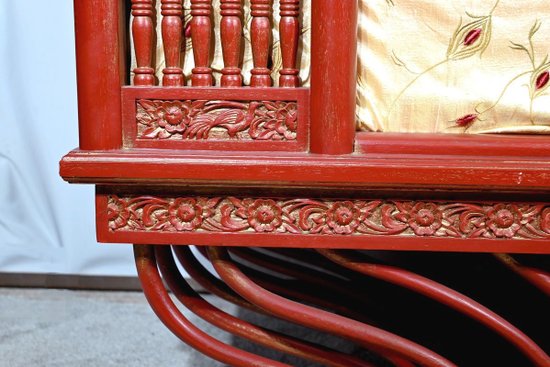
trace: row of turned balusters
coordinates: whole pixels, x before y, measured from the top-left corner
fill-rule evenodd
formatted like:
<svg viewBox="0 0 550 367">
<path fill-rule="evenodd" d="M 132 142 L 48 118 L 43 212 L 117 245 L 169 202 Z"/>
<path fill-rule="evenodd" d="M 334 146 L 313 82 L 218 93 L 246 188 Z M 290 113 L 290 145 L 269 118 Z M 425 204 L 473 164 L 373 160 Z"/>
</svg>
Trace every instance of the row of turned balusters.
<svg viewBox="0 0 550 367">
<path fill-rule="evenodd" d="M 221 78 L 221 87 L 239 87 L 244 84 L 240 64 L 243 28 L 243 0 L 220 0 L 220 12 L 221 16 L 220 33 L 224 65 Z M 250 87 L 269 87 L 273 85 L 270 66 L 270 54 L 272 39 L 272 0 L 250 0 L 252 18 L 250 28 L 253 63 L 250 82 Z M 153 64 L 153 43 L 155 32 L 153 19 L 156 0 L 132 0 L 132 29 L 137 67 L 134 70 L 134 86 L 155 86 L 155 78 Z M 181 65 L 181 46 L 184 41 L 183 7 L 182 0 L 161 0 L 162 21 L 161 26 L 166 66 L 163 70 L 162 85 L 176 87 L 185 85 L 185 79 Z M 212 29 L 212 0 L 191 0 L 191 36 L 195 66 L 192 71 L 191 82 L 193 86 L 205 87 L 214 85 L 210 63 L 213 38 Z M 297 87 L 300 83 L 297 66 L 297 54 L 300 31 L 299 19 L 300 11 L 300 0 L 280 0 L 280 22 L 279 26 L 282 63 L 279 79 L 279 87 Z"/>
</svg>

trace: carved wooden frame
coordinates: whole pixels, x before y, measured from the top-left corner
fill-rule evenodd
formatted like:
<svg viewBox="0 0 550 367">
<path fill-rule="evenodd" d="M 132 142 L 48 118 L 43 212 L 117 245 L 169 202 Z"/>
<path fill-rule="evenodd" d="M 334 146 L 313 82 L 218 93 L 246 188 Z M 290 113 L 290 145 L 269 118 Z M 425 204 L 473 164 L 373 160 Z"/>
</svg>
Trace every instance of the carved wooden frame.
<svg viewBox="0 0 550 367">
<path fill-rule="evenodd" d="M 124 87 L 122 91 L 123 144 L 125 148 L 194 149 L 225 150 L 305 151 L 308 147 L 309 115 L 309 88 L 199 88 L 185 87 L 175 88 L 153 87 L 149 88 L 137 87 Z M 160 114 L 166 113 L 165 109 L 172 109 L 181 114 L 170 121 L 162 121 L 166 127 L 152 126 L 150 137 L 140 133 L 140 123 L 145 118 L 154 119 L 155 111 L 143 113 L 145 103 L 153 110 L 160 110 Z M 233 136 L 228 136 L 229 129 L 233 129 Z M 167 132 L 166 128 L 172 128 L 171 133 Z"/>
<path fill-rule="evenodd" d="M 75 2 L 76 20 L 80 147 L 66 156 L 61 163 L 61 175 L 70 182 L 116 185 L 123 184 L 130 188 L 130 195 L 142 193 L 144 187 L 158 186 L 185 189 L 190 197 L 199 197 L 205 188 L 218 188 L 218 195 L 240 197 L 225 189 L 247 190 L 247 197 L 270 201 L 274 196 L 257 189 L 285 190 L 283 197 L 314 201 L 316 190 L 328 188 L 333 191 L 328 197 L 341 197 L 356 200 L 371 200 L 392 198 L 414 202 L 481 203 L 488 202 L 483 197 L 492 191 L 507 196 L 490 202 L 496 205 L 508 205 L 512 203 L 547 203 L 550 190 L 550 145 L 546 136 L 486 136 L 419 134 L 385 134 L 359 133 L 354 130 L 355 82 L 355 62 L 350 51 L 356 43 L 356 10 L 353 5 L 339 6 L 340 2 L 319 0 L 312 3 L 312 18 L 323 16 L 329 26 L 312 26 L 311 89 L 267 88 L 153 87 L 149 85 L 137 87 L 124 87 L 127 75 L 125 56 L 126 19 L 124 0 L 98 0 L 93 2 Z M 169 100 L 194 100 L 297 101 L 303 114 L 297 141 L 262 142 L 254 141 L 135 141 L 136 116 L 134 110 L 138 99 Z M 315 246 L 431 250 L 537 252 L 549 252 L 548 240 L 526 239 L 456 239 L 413 236 L 339 235 L 246 233 L 174 234 L 129 232 L 116 238 L 100 229 L 99 238 L 104 241 L 147 243 L 182 243 L 311 247 Z M 362 191 L 380 187 L 390 192 L 392 196 L 362 195 Z M 105 225 L 106 205 L 98 206 L 98 220 Z M 206 83 L 208 74 L 192 75 Z M 101 192 L 98 203 L 104 200 Z"/>
</svg>

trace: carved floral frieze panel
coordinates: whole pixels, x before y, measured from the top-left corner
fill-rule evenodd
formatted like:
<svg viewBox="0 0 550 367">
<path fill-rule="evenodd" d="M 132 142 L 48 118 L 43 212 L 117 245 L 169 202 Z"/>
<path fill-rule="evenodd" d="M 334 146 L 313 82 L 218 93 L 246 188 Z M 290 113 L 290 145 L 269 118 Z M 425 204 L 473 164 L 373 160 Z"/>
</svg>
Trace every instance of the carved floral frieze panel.
<svg viewBox="0 0 550 367">
<path fill-rule="evenodd" d="M 208 100 L 158 100 L 138 99 L 136 103 L 137 138 L 148 140 L 242 140 L 273 141 L 295 141 L 297 137 L 298 119 L 298 104 L 294 101 L 238 101 Z"/>
<path fill-rule="evenodd" d="M 167 232 L 260 233 L 273 233 L 331 235 L 371 235 L 454 238 L 550 239 L 550 206 L 545 204 L 501 203 L 490 204 L 480 203 L 455 203 L 412 201 L 305 199 L 246 198 L 228 197 L 198 197 L 192 196 L 168 198 L 148 196 L 137 197 L 131 196 L 126 197 L 109 195 L 107 205 L 108 225 L 111 232 L 127 231 Z"/>
</svg>

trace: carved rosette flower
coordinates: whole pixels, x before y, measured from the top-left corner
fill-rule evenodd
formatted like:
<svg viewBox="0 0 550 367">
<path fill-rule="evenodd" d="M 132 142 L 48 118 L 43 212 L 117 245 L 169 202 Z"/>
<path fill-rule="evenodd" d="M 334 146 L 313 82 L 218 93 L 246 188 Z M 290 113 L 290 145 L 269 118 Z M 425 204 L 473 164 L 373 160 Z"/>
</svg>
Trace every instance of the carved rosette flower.
<svg viewBox="0 0 550 367">
<path fill-rule="evenodd" d="M 187 198 L 181 198 L 176 200 L 169 206 L 169 220 L 173 227 L 178 231 L 192 231 L 197 229 L 201 226 L 203 219 L 203 212 L 202 208 L 195 199 Z"/>
<path fill-rule="evenodd" d="M 158 125 L 166 130 L 169 134 L 179 133 L 183 133 L 190 121 L 189 111 L 190 109 L 189 103 L 177 101 L 166 101 L 161 103 L 156 112 L 158 119 Z"/>
<path fill-rule="evenodd" d="M 486 224 L 497 237 L 503 237 L 512 238 L 521 227 L 522 214 L 515 205 L 507 204 L 509 205 L 499 204 L 489 209 L 487 213 L 488 220 Z"/>
<path fill-rule="evenodd" d="M 273 199 L 258 199 L 249 206 L 247 212 L 248 223 L 256 232 L 272 232 L 282 225 L 282 210 Z"/>
<path fill-rule="evenodd" d="M 442 212 L 435 203 L 424 203 L 420 202 L 415 204 L 410 211 L 408 223 L 416 235 L 421 236 L 427 236 L 434 235 L 442 225 Z"/>
<path fill-rule="evenodd" d="M 337 202 L 333 203 L 326 213 L 326 222 L 333 232 L 339 234 L 350 234 L 354 232 L 361 223 L 365 216 L 359 208 L 350 201 L 345 201 L 343 202 Z"/>
<path fill-rule="evenodd" d="M 548 234 L 550 234 L 550 207 L 546 207 L 542 212 L 540 222 L 540 226 L 541 230 Z"/>
<path fill-rule="evenodd" d="M 122 228 L 126 226 L 130 217 L 130 213 L 127 207 L 126 202 L 116 197 L 111 197 L 107 206 L 107 210 L 108 224 L 110 229 L 114 230 Z"/>
<path fill-rule="evenodd" d="M 139 133 L 140 137 L 145 138 L 157 138 L 166 139 L 178 134 L 181 135 L 188 127 L 192 121 L 201 111 L 206 101 L 196 101 L 186 100 L 184 101 L 138 100 L 138 111 L 136 117 L 139 124 L 148 127 Z"/>
</svg>

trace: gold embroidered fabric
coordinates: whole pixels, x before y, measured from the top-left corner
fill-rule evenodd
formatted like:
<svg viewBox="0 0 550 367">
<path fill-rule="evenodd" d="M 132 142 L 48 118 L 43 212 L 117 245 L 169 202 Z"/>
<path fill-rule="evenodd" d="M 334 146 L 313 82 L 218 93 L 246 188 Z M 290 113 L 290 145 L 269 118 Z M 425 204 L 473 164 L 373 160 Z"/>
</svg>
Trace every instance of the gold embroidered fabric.
<svg viewBox="0 0 550 367">
<path fill-rule="evenodd" d="M 359 130 L 398 132 L 485 133 L 550 133 L 550 87 L 549 76 L 550 62 L 547 58 L 550 48 L 550 4 L 548 0 L 515 1 L 511 0 L 476 1 L 454 0 L 437 1 L 429 0 L 361 0 L 360 5 L 358 43 L 358 96 L 357 121 Z M 310 0 L 303 1 L 302 40 L 299 50 L 301 75 L 304 86 L 309 84 Z M 245 17 L 243 75 L 248 85 L 252 62 L 249 31 L 250 27 L 249 0 L 245 0 Z M 278 40 L 279 2 L 274 0 L 273 33 L 273 78 L 276 84 L 280 65 L 280 52 Z M 223 63 L 219 34 L 216 34 L 212 65 L 218 83 Z M 161 36 L 157 40 L 155 64 L 157 75 L 161 81 L 164 64 Z M 190 39 L 188 39 L 184 59 L 184 74 L 190 76 L 193 63 Z M 213 0 L 215 30 L 219 30 L 219 0 Z M 157 1 L 157 35 L 161 34 L 160 1 Z M 184 0 L 186 23 L 190 20 L 190 0 Z"/>
<path fill-rule="evenodd" d="M 546 0 L 517 1 L 513 0 L 470 1 L 460 0 L 372 0 L 360 2 L 359 60 L 358 77 L 359 120 L 362 127 L 370 130 L 400 132 L 466 132 L 470 133 L 505 132 L 550 133 L 550 104 L 548 74 L 550 66 L 546 57 L 550 51 L 550 2 Z"/>
</svg>

